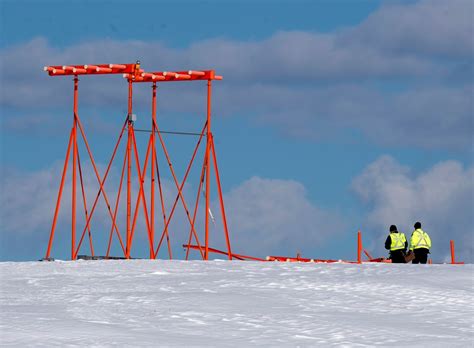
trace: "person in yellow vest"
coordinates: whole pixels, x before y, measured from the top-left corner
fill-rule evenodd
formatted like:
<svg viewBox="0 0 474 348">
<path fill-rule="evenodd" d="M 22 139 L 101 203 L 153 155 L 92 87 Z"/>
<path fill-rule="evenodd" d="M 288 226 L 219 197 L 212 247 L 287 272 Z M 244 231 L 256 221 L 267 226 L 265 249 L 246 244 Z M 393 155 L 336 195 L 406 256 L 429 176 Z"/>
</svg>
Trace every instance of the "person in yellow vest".
<svg viewBox="0 0 474 348">
<path fill-rule="evenodd" d="M 412 262 L 414 264 L 426 264 L 427 262 L 428 255 L 430 252 L 431 244 L 431 240 L 428 234 L 421 229 L 421 223 L 417 221 L 414 225 L 415 230 L 413 231 L 410 242 L 410 251 L 414 251 L 415 257 Z"/>
<path fill-rule="evenodd" d="M 406 263 L 405 259 L 405 255 L 408 244 L 404 233 L 398 232 L 396 225 L 391 225 L 389 229 L 390 234 L 388 236 L 385 242 L 385 248 L 390 251 L 390 258 L 392 261 L 392 263 Z"/>
</svg>

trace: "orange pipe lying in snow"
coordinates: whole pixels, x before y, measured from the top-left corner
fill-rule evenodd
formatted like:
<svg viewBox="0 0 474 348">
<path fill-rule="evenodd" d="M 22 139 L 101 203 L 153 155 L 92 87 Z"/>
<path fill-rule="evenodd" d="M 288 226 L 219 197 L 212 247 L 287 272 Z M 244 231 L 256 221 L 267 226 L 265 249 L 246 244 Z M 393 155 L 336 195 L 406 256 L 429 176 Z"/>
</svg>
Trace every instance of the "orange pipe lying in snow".
<svg viewBox="0 0 474 348">
<path fill-rule="evenodd" d="M 236 259 L 241 260 L 265 261 L 267 261 L 267 260 L 260 258 L 249 256 L 237 254 L 232 253 L 231 256 Z M 213 248 L 209 247 L 207 247 L 208 252 L 224 255 L 228 256 L 229 254 L 230 253 L 226 252 Z M 191 245 L 183 244 L 183 248 L 187 248 L 197 250 L 201 250 L 206 249 L 195 245 Z"/>
</svg>

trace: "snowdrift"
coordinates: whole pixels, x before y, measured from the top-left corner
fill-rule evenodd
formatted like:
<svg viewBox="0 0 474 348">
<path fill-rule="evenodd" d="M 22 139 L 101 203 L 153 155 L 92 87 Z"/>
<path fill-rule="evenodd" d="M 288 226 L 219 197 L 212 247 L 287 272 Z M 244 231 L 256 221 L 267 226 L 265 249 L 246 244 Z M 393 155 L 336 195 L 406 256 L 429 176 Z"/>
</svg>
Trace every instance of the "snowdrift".
<svg viewBox="0 0 474 348">
<path fill-rule="evenodd" d="M 0 345 L 45 347 L 58 346 L 242 346 L 333 346 L 466 347 L 474 345 L 473 265 L 312 264 L 212 261 L 156 261 L 144 260 L 122 261 L 100 261 L 1 263 Z"/>
</svg>

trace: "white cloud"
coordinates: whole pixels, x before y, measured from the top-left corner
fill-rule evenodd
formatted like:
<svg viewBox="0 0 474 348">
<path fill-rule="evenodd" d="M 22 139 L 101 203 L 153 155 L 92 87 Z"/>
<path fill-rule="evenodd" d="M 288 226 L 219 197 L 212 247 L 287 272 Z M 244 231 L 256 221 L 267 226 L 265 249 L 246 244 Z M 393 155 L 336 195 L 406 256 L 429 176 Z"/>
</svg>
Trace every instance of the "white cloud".
<svg viewBox="0 0 474 348">
<path fill-rule="evenodd" d="M 321 245 L 331 236 L 338 235 L 345 227 L 339 215 L 313 205 L 309 200 L 304 186 L 296 181 L 258 178 L 254 176 L 224 195 L 231 241 L 234 252 L 259 256 L 300 251 L 307 255 L 314 253 L 314 248 Z M 50 168 L 30 173 L 9 170 L 5 171 L 1 184 L 2 194 L 0 198 L 2 209 L 0 213 L 2 239 L 6 242 L 14 235 L 20 244 L 28 246 L 29 254 L 24 250 L 17 254 L 30 258 L 34 255 L 41 257 L 46 249 L 54 211 L 62 166 L 58 163 Z M 62 255 L 69 257 L 67 251 L 69 246 L 71 213 L 71 180 L 69 171 L 61 203 L 61 210 L 56 231 L 53 256 Z M 105 255 L 105 248 L 111 225 L 111 221 L 102 197 L 91 224 L 96 253 Z M 169 228 L 172 247 L 175 253 L 182 245 L 187 243 L 189 232 L 189 224 L 179 201 L 178 208 Z M 226 251 L 218 201 L 213 201 L 212 210 L 217 225 L 211 224 L 210 245 Z M 144 256 L 143 252 L 147 247 L 146 227 L 142 213 L 140 213 L 134 245 L 135 255 Z M 84 170 L 89 212 L 98 189 L 95 178 L 89 165 Z M 115 202 L 119 180 L 118 168 L 113 167 L 106 185 L 106 191 L 113 209 Z M 177 192 L 173 183 L 162 178 L 167 217 Z M 196 226 L 201 244 L 205 243 L 203 226 L 204 202 L 202 198 Z M 125 235 L 125 191 L 122 191 L 122 203 L 117 220 L 123 239 Z M 78 215 L 77 234 L 79 236 L 84 226 L 82 200 L 78 185 L 77 217 Z M 192 216 L 196 186 L 191 184 L 184 189 L 184 195 Z M 156 193 L 156 243 L 162 231 L 161 211 L 157 188 Z M 161 248 L 160 257 L 167 257 L 166 244 Z M 115 234 L 114 242 L 116 253 L 121 254 Z M 88 253 L 88 243 L 84 243 L 80 253 Z M 104 173 L 104 166 L 100 166 L 100 173 Z M 136 188 L 131 202 L 135 202 Z M 148 210 L 150 205 L 147 192 Z M 9 245 L 15 248 L 19 245 Z"/>
<path fill-rule="evenodd" d="M 0 215 L 2 223 L 2 233 L 12 233 L 20 235 L 28 239 L 32 234 L 40 231 L 49 237 L 50 230 L 57 198 L 63 163 L 56 162 L 49 168 L 31 172 L 23 172 L 16 169 L 8 169 L 2 173 L 0 202 L 2 207 Z M 71 180 L 72 165 L 70 162 L 62 195 L 57 230 L 60 234 L 66 230 L 68 234 L 70 230 L 72 185 Z M 99 187 L 91 165 L 82 163 L 82 172 L 89 213 Z M 110 227 L 110 219 L 102 196 L 98 202 L 91 225 L 97 231 L 103 232 L 107 225 Z M 77 200 L 76 204 L 77 210 L 78 234 L 80 234 L 84 225 L 83 201 L 81 192 L 79 170 L 77 176 Z M 117 191 L 110 190 L 110 182 L 117 182 L 116 174 L 111 173 L 105 186 L 107 194 L 113 205 Z M 98 169 L 101 173 L 105 172 L 105 167 L 99 164 Z"/>
<path fill-rule="evenodd" d="M 36 247 L 29 250 L 40 258 L 46 249 L 54 214 L 62 170 L 62 163 L 57 162 L 49 168 L 31 172 L 25 172 L 14 169 L 4 170 L 0 182 L 0 205 L 2 209 L 0 213 L 1 228 L 0 233 L 5 241 L 15 235 L 16 240 L 22 244 Z M 72 200 L 71 163 L 69 163 L 68 171 L 64 185 L 56 229 L 53 255 L 61 254 L 69 257 L 68 253 L 64 254 L 65 247 L 64 243 L 69 243 L 71 232 L 71 214 Z M 98 201 L 93 217 L 90 223 L 94 243 L 100 246 L 95 249 L 97 254 L 104 255 L 112 223 L 102 194 Z M 98 182 L 91 165 L 83 158 L 82 169 L 87 206 L 89 214 L 99 189 Z M 116 161 L 109 174 L 104 187 L 112 210 L 114 212 L 120 178 L 119 165 Z M 144 243 L 148 241 L 147 232 L 142 203 L 140 203 L 135 235 L 134 250 L 138 255 L 142 255 Z M 77 224 L 76 233 L 78 242 L 86 222 L 84 212 L 80 182 L 79 171 L 77 177 L 77 191 L 76 212 Z M 117 219 L 117 225 L 122 237 L 125 238 L 126 230 L 126 209 L 125 205 L 126 197 L 126 176 L 123 185 Z M 168 213 L 177 193 L 174 183 L 162 177 L 163 195 Z M 138 179 L 132 166 L 132 194 L 131 198 L 132 206 L 132 222 L 138 191 Z M 160 237 L 163 224 L 159 210 L 160 204 L 157 187 L 156 192 L 156 225 L 155 234 Z M 181 221 L 185 223 L 183 210 L 179 201 L 173 221 Z M 182 225 L 172 222 L 169 227 L 170 231 L 183 231 Z M 114 249 L 117 254 L 122 255 L 115 232 L 114 235 Z M 79 253 L 89 253 L 89 245 L 85 240 Z M 145 181 L 145 188 L 147 204 L 149 209 L 150 202 L 147 189 L 149 181 Z M 102 177 L 105 172 L 106 166 L 99 164 L 97 169 Z M 182 245 L 182 240 L 170 238 L 175 245 Z M 24 257 L 32 257 L 22 250 L 17 253 Z M 189 194 L 189 188 L 185 186 L 184 195 Z M 9 247 L 5 244 L 3 248 Z"/>
<path fill-rule="evenodd" d="M 354 179 L 352 186 L 355 192 L 368 207 L 370 211 L 367 217 L 366 225 L 368 240 L 372 239 L 376 241 L 370 246 L 380 252 L 383 252 L 383 242 L 391 224 L 397 225 L 399 229 L 410 236 L 413 229 L 414 222 L 421 221 L 423 228 L 431 235 L 433 242 L 433 248 L 432 253 L 435 260 L 446 260 L 449 254 L 449 240 L 455 240 L 458 256 L 465 261 L 473 262 L 474 246 L 473 242 L 474 210 L 474 167 L 464 168 L 462 164 L 456 161 L 449 161 L 441 162 L 425 171 L 420 173 L 414 173 L 408 168 L 401 165 L 389 156 L 383 156 L 368 166 L 361 175 Z"/>
<path fill-rule="evenodd" d="M 265 256 L 277 253 L 289 253 L 296 255 L 297 250 L 307 255 L 314 255 L 314 249 L 324 243 L 330 238 L 338 235 L 345 229 L 345 224 L 339 215 L 316 206 L 309 200 L 305 187 L 301 183 L 291 180 L 268 179 L 257 177 L 252 177 L 225 195 L 225 202 L 228 209 L 229 228 L 232 232 L 233 247 L 235 251 L 252 255 Z"/>
<path fill-rule="evenodd" d="M 361 24 L 347 33 L 347 40 L 343 40 L 348 44 L 355 43 L 379 48 L 379 50 L 396 54 L 419 55 L 446 57 L 462 57 L 467 58 L 472 57 L 474 50 L 474 42 L 472 38 L 474 31 L 473 20 L 474 6 L 471 0 L 454 0 L 450 1 L 438 0 L 425 0 L 407 4 L 392 2 L 387 2 L 378 10 L 373 13 Z"/>
<path fill-rule="evenodd" d="M 215 115 L 233 114 L 254 116 L 292 136 L 318 139 L 326 134 L 337 135 L 348 129 L 356 130 L 376 144 L 416 146 L 430 148 L 464 149 L 472 144 L 472 63 L 473 52 L 472 2 L 456 0 L 448 3 L 444 1 L 424 1 L 407 4 L 388 4 L 375 11 L 359 25 L 327 33 L 292 31 L 278 32 L 262 41 L 239 41 L 223 39 L 212 39 L 196 42 L 186 48 L 170 48 L 160 42 L 93 40 L 61 48 L 53 47 L 45 38 L 37 38 L 26 43 L 2 49 L 1 77 L 4 87 L 0 94 L 0 104 L 28 115 L 24 110 L 71 106 L 72 84 L 69 78 L 49 78 L 42 70 L 43 65 L 101 62 L 133 62 L 140 58 L 145 69 L 172 70 L 192 67 L 198 69 L 214 68 L 226 78 L 215 85 Z M 82 77 L 79 91 L 80 105 L 106 107 L 125 115 L 126 109 L 127 87 L 120 77 Z M 196 84 L 166 85 L 159 90 L 159 111 L 200 113 L 206 98 Z M 32 117 L 13 116 L 6 115 L 5 126 L 15 130 L 23 124 L 31 124 Z M 135 105 L 149 105 L 149 90 L 136 87 Z M 407 128 L 416 133 L 417 137 L 406 137 Z M 159 66 L 153 66 L 152 62 L 160 62 Z M 19 120 L 8 121 L 12 116 Z"/>
<path fill-rule="evenodd" d="M 254 106 L 253 113 L 258 113 L 265 124 L 275 124 L 282 132 L 298 137 L 305 137 L 311 139 L 329 137 L 335 138 L 347 129 L 359 131 L 374 143 L 401 147 L 414 146 L 430 149 L 434 148 L 465 149 L 472 147 L 472 133 L 474 129 L 472 114 L 473 110 L 472 87 L 459 88 L 441 87 L 413 89 L 388 95 L 374 89 L 355 85 L 339 85 L 322 88 L 307 88 L 303 90 L 295 89 L 285 86 L 254 86 L 241 93 L 237 91 L 232 97 L 232 104 L 237 106 L 248 103 Z"/>
<path fill-rule="evenodd" d="M 466 168 L 456 161 L 442 162 L 423 172 L 415 174 L 389 156 L 384 156 L 368 166 L 353 182 L 352 187 L 363 203 L 369 210 L 363 229 L 365 239 L 368 248 L 384 255 L 383 244 L 389 225 L 395 224 L 408 235 L 415 221 L 420 221 L 433 238 L 433 255 L 436 260 L 445 260 L 449 253 L 449 239 L 455 240 L 459 257 L 465 261 L 472 261 L 473 245 L 474 167 Z M 332 237 L 342 235 L 346 227 L 345 221 L 338 213 L 316 206 L 309 200 L 305 187 L 297 181 L 254 177 L 245 181 L 228 192 L 224 196 L 231 240 L 234 252 L 259 256 L 282 253 L 293 254 L 299 251 L 306 255 L 314 255 L 314 249 L 323 245 Z M 28 173 L 5 171 L 2 182 L 1 211 L 2 239 L 7 234 L 19 237 L 40 248 L 42 254 L 48 236 L 57 193 L 61 164 L 59 163 L 49 169 Z M 57 235 L 63 234 L 66 241 L 70 234 L 70 181 L 68 178 L 63 198 Z M 186 244 L 189 228 L 180 203 L 171 237 L 173 248 Z M 218 202 L 214 201 L 211 205 L 218 224 L 211 227 L 211 245 L 225 250 Z M 110 228 L 110 219 L 102 202 L 93 222 L 95 233 L 108 232 Z M 90 168 L 84 168 L 89 207 L 97 191 L 95 180 Z M 116 167 L 111 173 L 107 186 L 107 190 L 113 206 L 118 183 L 118 175 Z M 164 192 L 168 213 L 176 194 L 173 183 L 164 181 Z M 146 244 L 145 225 L 141 216 L 137 232 L 140 240 Z M 186 187 L 185 196 L 192 210 L 195 187 L 191 186 Z M 203 238 L 202 225 L 203 203 L 198 216 L 198 234 Z M 122 205 L 118 223 L 123 233 L 124 209 Z M 157 234 L 161 233 L 160 215 L 157 211 Z M 78 212 L 83 209 L 78 191 Z M 103 165 L 99 171 L 103 173 Z"/>
</svg>

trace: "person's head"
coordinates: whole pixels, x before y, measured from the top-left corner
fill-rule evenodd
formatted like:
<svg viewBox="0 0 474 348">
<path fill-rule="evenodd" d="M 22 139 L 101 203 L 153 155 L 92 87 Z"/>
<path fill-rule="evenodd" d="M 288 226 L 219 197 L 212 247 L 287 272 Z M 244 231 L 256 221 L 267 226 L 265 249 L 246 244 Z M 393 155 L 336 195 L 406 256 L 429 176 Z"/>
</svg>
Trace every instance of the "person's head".
<svg viewBox="0 0 474 348">
<path fill-rule="evenodd" d="M 395 225 L 391 225 L 389 229 L 390 233 L 397 232 L 397 227 Z"/>
<path fill-rule="evenodd" d="M 416 222 L 414 225 L 415 230 L 416 229 L 420 229 L 421 227 L 421 223 L 420 222 Z"/>
</svg>

